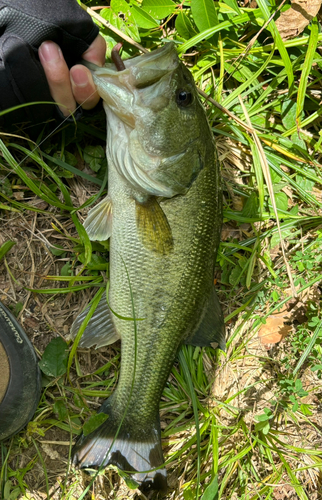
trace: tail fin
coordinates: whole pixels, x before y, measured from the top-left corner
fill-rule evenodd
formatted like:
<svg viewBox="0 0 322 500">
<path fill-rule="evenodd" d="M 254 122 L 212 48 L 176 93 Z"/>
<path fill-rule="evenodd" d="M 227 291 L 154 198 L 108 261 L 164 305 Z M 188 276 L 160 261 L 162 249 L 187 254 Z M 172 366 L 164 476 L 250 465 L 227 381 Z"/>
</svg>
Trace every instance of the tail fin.
<svg viewBox="0 0 322 500">
<path fill-rule="evenodd" d="M 111 414 L 108 419 L 95 430 L 87 436 L 82 435 L 78 440 L 75 445 L 72 452 L 73 458 L 73 463 L 81 468 L 86 468 L 103 467 L 111 464 L 126 472 L 144 488 L 148 487 L 152 489 L 166 491 L 167 487 L 166 471 L 165 468 L 160 468 L 164 463 L 161 444 L 159 415 L 154 425 L 150 425 L 149 429 L 145 428 L 137 428 L 127 422 L 122 425 L 118 432 L 118 426 Z M 105 401 L 104 413 L 111 413 L 107 410 L 108 406 Z"/>
</svg>

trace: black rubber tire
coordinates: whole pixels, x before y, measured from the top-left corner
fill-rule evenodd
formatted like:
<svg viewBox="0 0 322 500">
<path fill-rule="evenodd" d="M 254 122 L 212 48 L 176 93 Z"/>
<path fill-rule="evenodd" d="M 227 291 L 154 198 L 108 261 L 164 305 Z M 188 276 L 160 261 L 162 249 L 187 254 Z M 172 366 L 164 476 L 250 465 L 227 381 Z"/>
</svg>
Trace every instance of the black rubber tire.
<svg viewBox="0 0 322 500">
<path fill-rule="evenodd" d="M 7 439 L 21 430 L 32 418 L 39 402 L 41 390 L 41 376 L 37 361 L 36 353 L 26 334 L 15 318 L 5 306 L 0 303 L 0 340 L 7 355 L 9 361 L 10 371 L 10 377 L 8 387 L 0 405 L 0 440 Z"/>
</svg>

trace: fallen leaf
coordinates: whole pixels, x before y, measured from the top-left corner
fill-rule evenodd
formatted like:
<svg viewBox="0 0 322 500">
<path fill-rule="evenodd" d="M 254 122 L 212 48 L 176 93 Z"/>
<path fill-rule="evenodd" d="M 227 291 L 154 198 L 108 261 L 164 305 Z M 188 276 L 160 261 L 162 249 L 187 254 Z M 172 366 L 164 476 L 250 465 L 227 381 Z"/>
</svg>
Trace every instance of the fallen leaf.
<svg viewBox="0 0 322 500">
<path fill-rule="evenodd" d="M 14 193 L 13 192 L 13 197 L 17 200 L 19 201 L 24 199 L 24 192 L 22 191 L 18 191 Z"/>
<path fill-rule="evenodd" d="M 315 303 L 319 303 L 321 298 L 321 293 L 318 287 L 316 285 L 304 291 L 295 298 L 294 297 L 284 304 L 277 313 L 270 315 L 266 318 L 266 323 L 261 326 L 258 332 L 258 336 L 261 340 L 261 344 L 265 345 L 278 343 L 286 337 L 291 332 L 292 328 L 291 323 L 295 321 L 302 323 L 307 321 L 307 303 L 310 301 Z M 284 294 L 289 297 L 291 297 L 291 289 L 284 289 Z"/>
<path fill-rule="evenodd" d="M 281 16 L 276 21 L 277 28 L 283 40 L 294 38 L 301 33 L 317 14 L 321 6 L 322 0 L 293 0 L 290 8 L 286 11 L 281 13 Z"/>
<path fill-rule="evenodd" d="M 289 321 L 288 315 L 283 312 L 273 315 L 268 316 L 266 319 L 266 324 L 263 324 L 260 328 L 258 334 L 262 344 L 275 344 L 279 342 L 287 336 L 291 332 L 292 326 L 285 323 Z"/>
</svg>

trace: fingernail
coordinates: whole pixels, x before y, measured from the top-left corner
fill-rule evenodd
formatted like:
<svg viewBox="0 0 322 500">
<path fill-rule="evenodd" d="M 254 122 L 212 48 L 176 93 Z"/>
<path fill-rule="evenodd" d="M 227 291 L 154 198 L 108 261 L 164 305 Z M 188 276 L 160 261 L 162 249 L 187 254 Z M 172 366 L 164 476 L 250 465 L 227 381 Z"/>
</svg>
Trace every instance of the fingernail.
<svg viewBox="0 0 322 500">
<path fill-rule="evenodd" d="M 58 61 L 62 58 L 62 54 L 61 50 L 58 45 L 57 45 L 53 42 L 47 41 L 49 42 L 43 42 L 39 49 L 39 54 L 46 62 L 50 63 Z"/>
<path fill-rule="evenodd" d="M 70 76 L 73 84 L 78 87 L 83 87 L 87 86 L 89 82 L 88 77 L 88 76 L 85 69 L 81 68 L 75 68 L 71 71 Z"/>
</svg>

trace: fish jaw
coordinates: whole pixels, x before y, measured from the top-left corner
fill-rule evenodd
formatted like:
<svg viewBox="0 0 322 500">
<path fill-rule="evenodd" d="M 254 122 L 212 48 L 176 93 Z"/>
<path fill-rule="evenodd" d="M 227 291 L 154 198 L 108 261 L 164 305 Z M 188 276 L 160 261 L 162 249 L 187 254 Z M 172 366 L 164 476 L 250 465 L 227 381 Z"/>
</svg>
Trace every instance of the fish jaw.
<svg viewBox="0 0 322 500">
<path fill-rule="evenodd" d="M 179 66 L 179 60 L 175 50 L 173 44 L 169 43 L 162 48 L 147 54 L 133 58 L 124 62 L 126 69 L 118 72 L 114 64 L 109 64 L 102 68 L 98 68 L 93 71 L 93 78 L 99 94 L 111 110 L 125 123 L 132 127 L 135 125 L 135 112 L 138 113 L 138 107 L 142 108 L 139 113 L 152 102 L 156 102 L 162 95 L 168 84 L 168 79 L 171 74 Z M 152 92 L 142 92 L 143 89 L 154 87 Z M 149 98 L 147 101 L 147 94 Z"/>
</svg>

